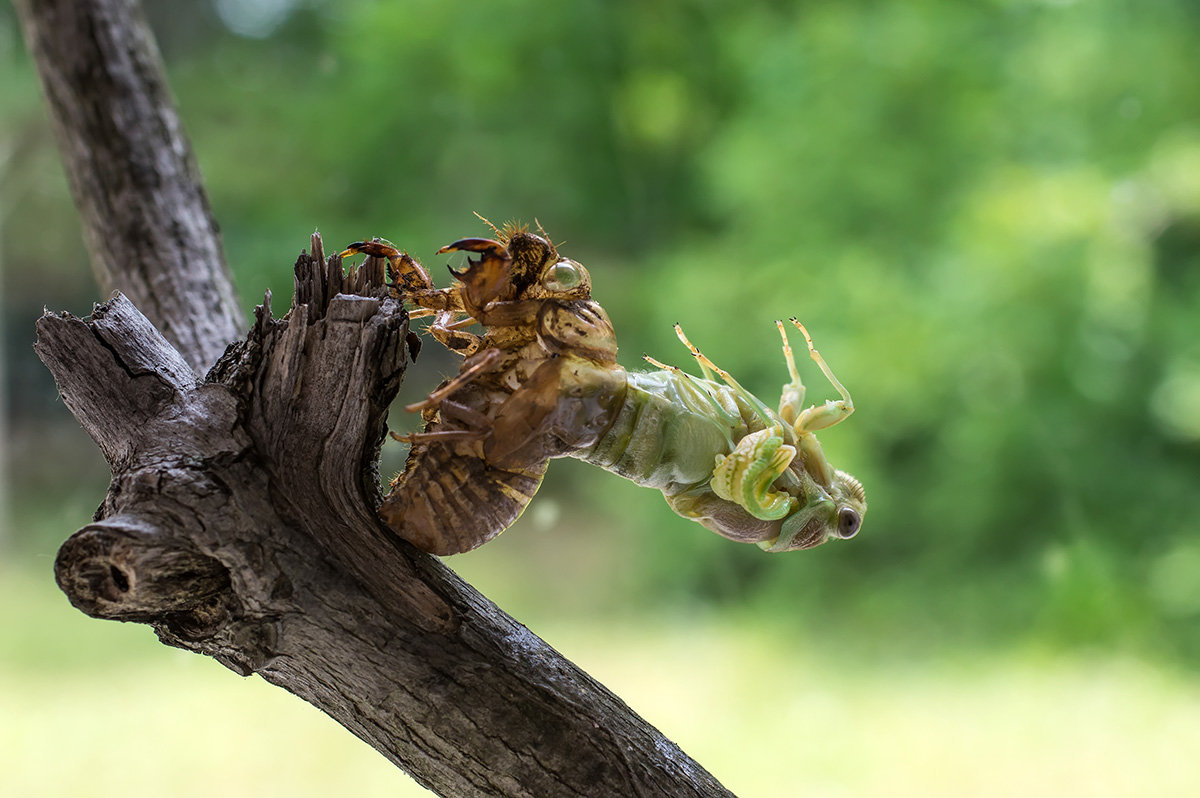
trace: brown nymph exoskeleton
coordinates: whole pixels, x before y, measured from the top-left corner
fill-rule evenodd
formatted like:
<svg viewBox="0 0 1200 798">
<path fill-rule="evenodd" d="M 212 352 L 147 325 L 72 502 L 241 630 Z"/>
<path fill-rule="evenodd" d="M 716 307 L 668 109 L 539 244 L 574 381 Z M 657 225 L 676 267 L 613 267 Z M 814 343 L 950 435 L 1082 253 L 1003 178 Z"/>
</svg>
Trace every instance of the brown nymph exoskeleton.
<svg viewBox="0 0 1200 798">
<path fill-rule="evenodd" d="M 395 291 L 418 308 L 411 315 L 435 315 L 429 333 L 465 358 L 459 373 L 409 409 L 423 412 L 425 430 L 398 438 L 413 443 L 403 472 L 394 480 L 379 512 L 386 524 L 422 550 L 443 555 L 467 551 L 485 543 L 515 521 L 537 490 L 550 458 L 577 457 L 663 493 L 673 510 L 732 540 L 755 543 L 770 552 L 809 548 L 830 539 L 856 535 L 867 506 L 860 482 L 829 464 L 814 434 L 853 413 L 852 400 L 820 356 L 803 326 L 791 319 L 805 336 L 811 356 L 842 397 L 803 409 L 804 391 L 782 322 L 777 322 L 791 379 L 784 388 L 778 411 L 773 411 L 695 348 L 676 324 L 676 332 L 698 362 L 701 378 L 648 358 L 658 371 L 628 372 L 617 363 L 616 335 L 605 311 L 591 299 L 590 275 L 580 264 L 561 256 L 547 237 L 520 230 L 496 231 L 499 240 L 468 237 L 439 250 L 476 252 L 448 289 L 436 289 L 417 261 L 385 242 L 354 242 L 341 254 L 363 253 L 387 258 Z"/>
</svg>

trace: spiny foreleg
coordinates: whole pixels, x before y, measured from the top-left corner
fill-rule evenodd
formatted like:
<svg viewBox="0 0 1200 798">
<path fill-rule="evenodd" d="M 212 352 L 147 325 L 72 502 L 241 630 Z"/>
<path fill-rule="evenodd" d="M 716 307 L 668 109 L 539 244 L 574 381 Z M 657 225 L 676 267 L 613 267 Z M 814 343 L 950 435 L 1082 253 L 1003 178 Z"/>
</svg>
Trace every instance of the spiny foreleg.
<svg viewBox="0 0 1200 798">
<path fill-rule="evenodd" d="M 460 270 L 449 269 L 451 274 L 461 283 L 463 309 L 469 315 L 478 319 L 489 303 L 500 298 L 502 293 L 510 286 L 513 260 L 507 248 L 496 240 L 480 238 L 463 238 L 439 249 L 437 254 L 459 251 L 480 253 L 480 259 L 472 260 L 468 257 L 467 266 Z"/>
<path fill-rule="evenodd" d="M 360 241 L 351 243 L 339 255 L 340 259 L 355 254 L 365 254 L 371 256 L 385 258 L 388 263 L 388 274 L 394 288 L 406 298 L 440 292 L 434 286 L 428 272 L 413 258 L 407 252 L 402 252 L 389 242 L 381 238 L 370 241 Z"/>
</svg>

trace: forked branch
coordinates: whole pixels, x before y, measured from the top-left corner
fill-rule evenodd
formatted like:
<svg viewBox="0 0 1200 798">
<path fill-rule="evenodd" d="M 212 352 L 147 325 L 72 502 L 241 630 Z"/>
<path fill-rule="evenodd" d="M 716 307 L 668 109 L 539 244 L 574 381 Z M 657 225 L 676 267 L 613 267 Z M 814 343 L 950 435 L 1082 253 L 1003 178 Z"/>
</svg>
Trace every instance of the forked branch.
<svg viewBox="0 0 1200 798">
<path fill-rule="evenodd" d="M 39 321 L 37 351 L 59 382 L 65 402 L 104 452 L 115 475 L 97 519 L 64 543 L 55 566 L 59 584 L 77 607 L 96 617 L 151 623 L 164 643 L 208 654 L 240 673 L 259 675 L 312 702 L 440 795 L 725 795 L 717 781 L 609 692 L 431 558 L 389 535 L 373 515 L 379 492 L 375 463 L 386 429 L 386 410 L 397 390 L 412 343 L 403 309 L 383 288 L 383 262 L 374 258 L 344 276 L 337 257 L 324 261 L 316 235 L 313 256 L 304 253 L 296 264 L 296 299 L 285 319 L 273 319 L 265 302 L 247 338 L 231 347 L 204 381 L 194 379 L 178 354 L 120 294 L 86 320 L 49 313 Z"/>
</svg>

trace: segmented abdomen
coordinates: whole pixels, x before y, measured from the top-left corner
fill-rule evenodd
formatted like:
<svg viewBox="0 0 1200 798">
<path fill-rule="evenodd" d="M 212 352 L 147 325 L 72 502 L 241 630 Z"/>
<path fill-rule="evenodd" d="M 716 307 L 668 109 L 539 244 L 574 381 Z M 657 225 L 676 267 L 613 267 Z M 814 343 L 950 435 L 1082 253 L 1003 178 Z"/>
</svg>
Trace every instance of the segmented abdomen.
<svg viewBox="0 0 1200 798">
<path fill-rule="evenodd" d="M 642 486 L 672 492 L 705 483 L 711 478 L 716 454 L 729 454 L 734 440 L 745 434 L 747 427 L 739 408 L 723 386 L 713 385 L 700 388 L 697 380 L 691 380 L 674 371 L 629 372 L 624 400 L 607 432 L 592 448 L 571 455 L 613 472 Z"/>
<path fill-rule="evenodd" d="M 404 472 L 395 479 L 379 512 L 386 524 L 411 543 L 424 551 L 443 556 L 472 550 L 496 536 L 518 518 L 540 485 L 547 466 L 546 460 L 527 468 L 500 469 L 490 465 L 473 450 L 478 444 L 470 442 L 416 443 L 409 455 Z"/>
</svg>

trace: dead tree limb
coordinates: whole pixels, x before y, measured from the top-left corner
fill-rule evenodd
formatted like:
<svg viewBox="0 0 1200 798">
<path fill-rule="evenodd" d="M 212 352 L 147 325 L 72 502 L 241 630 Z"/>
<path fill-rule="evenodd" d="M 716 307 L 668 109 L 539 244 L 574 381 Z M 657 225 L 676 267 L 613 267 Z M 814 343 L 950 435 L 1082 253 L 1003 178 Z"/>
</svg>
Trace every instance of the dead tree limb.
<svg viewBox="0 0 1200 798">
<path fill-rule="evenodd" d="M 56 379 L 65 402 L 98 445 L 114 474 L 96 518 L 64 543 L 56 562 L 56 578 L 75 606 L 95 617 L 149 623 L 164 643 L 207 654 L 241 674 L 256 673 L 313 703 L 440 795 L 569 796 L 729 795 L 717 781 L 605 689 L 440 564 L 390 535 L 373 514 L 380 498 L 376 463 L 390 403 L 400 383 L 410 348 L 406 313 L 383 287 L 383 263 L 374 260 L 345 275 L 337 258 L 325 261 L 318 236 L 296 265 L 296 294 L 286 319 L 273 319 L 265 301 L 247 337 L 230 346 L 238 320 L 220 247 L 148 33 L 132 0 L 20 0 L 19 11 L 40 72 L 101 282 L 126 288 L 136 301 L 119 294 L 86 319 L 47 313 L 39 322 L 36 349 Z M 196 374 L 224 351 L 204 381 Z"/>
<path fill-rule="evenodd" d="M 715 780 L 601 686 L 431 558 L 388 535 L 371 511 L 380 499 L 375 463 L 386 429 L 386 410 L 399 385 L 409 346 L 406 314 L 383 288 L 383 262 L 373 260 L 344 277 L 339 259 L 323 260 L 314 236 L 315 257 L 304 254 L 297 263 L 296 300 L 286 319 L 274 320 L 264 304 L 247 339 L 231 347 L 203 383 L 128 300 L 119 295 L 86 320 L 49 313 L 39 321 L 37 351 L 57 379 L 65 402 L 99 446 L 114 471 L 113 483 L 96 519 L 63 544 L 55 566 L 59 584 L 78 608 L 96 617 L 150 623 L 164 642 L 212 656 L 241 674 L 257 673 L 318 706 L 441 795 L 727 795 Z"/>
<path fill-rule="evenodd" d="M 154 39 L 136 0 L 16 0 L 29 50 L 35 61 L 68 180 L 83 222 L 84 235 L 98 281 L 105 294 L 121 289 L 155 324 L 198 373 L 202 374 L 221 355 L 226 345 L 244 333 L 244 321 L 195 160 L 171 97 Z"/>
</svg>

